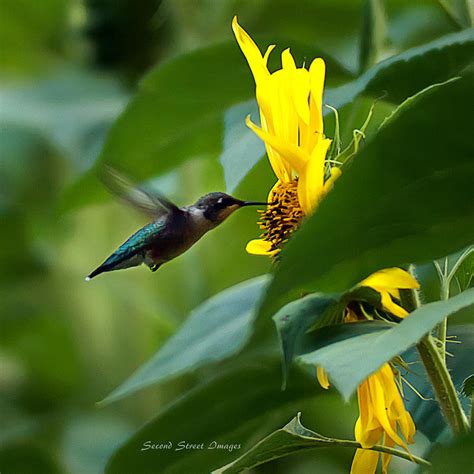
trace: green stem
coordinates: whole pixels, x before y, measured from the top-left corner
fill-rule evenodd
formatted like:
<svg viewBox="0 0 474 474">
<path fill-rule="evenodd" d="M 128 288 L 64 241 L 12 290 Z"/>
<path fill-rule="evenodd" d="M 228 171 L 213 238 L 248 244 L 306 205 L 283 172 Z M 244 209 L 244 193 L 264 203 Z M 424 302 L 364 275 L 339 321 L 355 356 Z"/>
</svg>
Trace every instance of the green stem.
<svg viewBox="0 0 474 474">
<path fill-rule="evenodd" d="M 446 419 L 454 434 L 464 434 L 468 432 L 469 428 L 468 422 L 463 410 L 453 383 L 445 363 L 431 335 L 432 334 L 428 334 L 418 343 L 417 348 L 420 355 L 426 371 L 433 387 L 437 400 Z"/>
<path fill-rule="evenodd" d="M 443 361 L 446 362 L 446 346 L 447 324 L 447 317 L 439 324 L 437 333 L 439 349 L 440 355 Z M 447 300 L 449 297 L 449 290 L 450 282 L 446 277 L 441 281 L 440 298 L 442 300 Z"/>
<path fill-rule="evenodd" d="M 436 261 L 435 263 L 440 279 L 440 300 L 448 300 L 450 296 L 450 291 L 452 279 L 455 277 L 457 272 L 466 258 L 468 258 L 474 251 L 474 246 L 469 246 L 458 259 L 448 274 L 448 260 L 446 257 L 444 264 L 444 270 L 441 270 L 440 266 Z M 447 324 L 447 318 L 438 326 L 437 335 L 440 354 L 443 360 L 446 361 L 446 346 Z"/>
<path fill-rule="evenodd" d="M 438 343 L 438 347 L 440 354 L 440 356 L 445 363 L 446 361 L 446 345 L 447 323 L 447 318 L 446 318 L 439 324 L 437 333 Z"/>
<path fill-rule="evenodd" d="M 440 352 L 435 343 L 430 333 L 421 339 L 417 346 L 418 351 L 432 385 L 435 394 L 441 409 L 450 427 L 455 434 L 463 434 L 468 432 L 469 428 L 468 422 L 460 402 L 455 388 L 444 360 L 441 356 Z M 410 312 L 416 310 L 420 305 L 418 290 L 400 290 L 400 295 L 403 306 Z"/>
<path fill-rule="evenodd" d="M 381 445 L 375 445 L 369 448 L 363 448 L 358 442 L 354 441 L 334 439 L 334 443 L 339 446 L 354 447 L 360 449 L 364 449 L 371 450 L 388 454 L 408 460 L 417 464 L 422 465 L 430 466 L 432 464 L 424 458 L 419 457 L 407 452 Z"/>
</svg>

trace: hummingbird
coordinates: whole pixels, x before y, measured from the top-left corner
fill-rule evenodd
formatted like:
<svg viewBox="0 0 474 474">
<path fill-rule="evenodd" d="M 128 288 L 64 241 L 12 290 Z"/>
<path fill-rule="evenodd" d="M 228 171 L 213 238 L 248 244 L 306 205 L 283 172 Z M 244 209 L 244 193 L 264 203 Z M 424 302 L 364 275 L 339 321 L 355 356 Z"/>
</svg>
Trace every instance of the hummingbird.
<svg viewBox="0 0 474 474">
<path fill-rule="evenodd" d="M 106 173 L 102 175 L 103 180 L 111 191 L 135 207 L 143 211 L 151 218 L 152 222 L 139 229 L 112 253 L 103 263 L 86 277 L 86 282 L 103 273 L 133 267 L 145 264 L 154 272 L 165 263 L 182 254 L 197 242 L 204 234 L 215 228 L 225 220 L 235 211 L 243 207 L 261 205 L 267 205 L 267 202 L 243 201 L 222 192 L 212 192 L 201 197 L 193 204 L 185 207 L 179 207 L 157 191 L 152 192 L 135 185 L 115 169 L 105 167 Z"/>
</svg>

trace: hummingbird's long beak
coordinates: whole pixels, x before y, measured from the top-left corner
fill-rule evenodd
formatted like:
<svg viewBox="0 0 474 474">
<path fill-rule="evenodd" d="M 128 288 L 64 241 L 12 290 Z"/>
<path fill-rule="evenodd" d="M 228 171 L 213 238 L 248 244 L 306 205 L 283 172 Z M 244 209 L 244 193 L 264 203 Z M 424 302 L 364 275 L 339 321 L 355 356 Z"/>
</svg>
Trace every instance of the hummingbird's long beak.
<svg viewBox="0 0 474 474">
<path fill-rule="evenodd" d="M 269 204 L 270 203 L 265 202 L 249 201 L 243 201 L 241 205 L 241 207 L 247 206 L 260 205 L 265 205 L 265 206 Z"/>
</svg>

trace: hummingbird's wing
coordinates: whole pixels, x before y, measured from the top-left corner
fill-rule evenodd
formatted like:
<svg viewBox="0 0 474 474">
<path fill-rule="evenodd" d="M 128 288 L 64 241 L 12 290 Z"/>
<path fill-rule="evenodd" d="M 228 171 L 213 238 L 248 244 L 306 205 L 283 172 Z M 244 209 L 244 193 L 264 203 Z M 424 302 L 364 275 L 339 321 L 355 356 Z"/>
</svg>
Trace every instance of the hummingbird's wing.
<svg viewBox="0 0 474 474">
<path fill-rule="evenodd" d="M 149 216 L 155 220 L 168 214 L 174 213 L 174 214 L 183 212 L 177 206 L 160 193 L 156 191 L 148 191 L 138 186 L 127 177 L 115 169 L 105 164 L 100 173 L 100 177 L 109 190 L 115 194 L 123 200 L 149 215 Z"/>
</svg>

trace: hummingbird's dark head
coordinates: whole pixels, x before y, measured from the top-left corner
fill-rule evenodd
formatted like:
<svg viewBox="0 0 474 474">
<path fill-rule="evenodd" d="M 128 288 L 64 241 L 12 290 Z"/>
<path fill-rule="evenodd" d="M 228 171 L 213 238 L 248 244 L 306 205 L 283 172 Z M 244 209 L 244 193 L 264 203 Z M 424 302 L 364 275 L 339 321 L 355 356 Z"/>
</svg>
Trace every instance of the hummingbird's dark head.
<svg viewBox="0 0 474 474">
<path fill-rule="evenodd" d="M 228 216 L 241 207 L 252 205 L 267 205 L 263 202 L 243 201 L 235 198 L 225 193 L 219 192 L 213 192 L 201 197 L 193 206 L 196 209 L 202 211 L 205 218 L 216 225 L 224 221 Z"/>
</svg>

